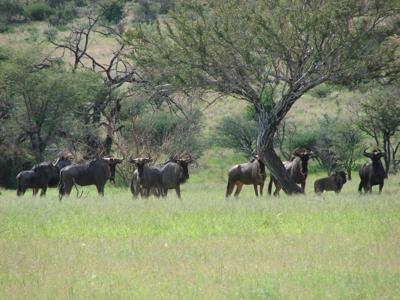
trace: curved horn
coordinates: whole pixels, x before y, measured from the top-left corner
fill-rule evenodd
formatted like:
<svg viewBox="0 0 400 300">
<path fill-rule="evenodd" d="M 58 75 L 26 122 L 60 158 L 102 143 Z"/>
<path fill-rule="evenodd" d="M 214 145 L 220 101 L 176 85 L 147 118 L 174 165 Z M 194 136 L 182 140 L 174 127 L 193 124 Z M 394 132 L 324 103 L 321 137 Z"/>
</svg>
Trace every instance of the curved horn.
<svg viewBox="0 0 400 300">
<path fill-rule="evenodd" d="M 363 152 L 363 155 L 369 158 L 371 158 L 372 154 L 367 152 L 367 148 L 368 149 L 367 147 Z"/>
</svg>

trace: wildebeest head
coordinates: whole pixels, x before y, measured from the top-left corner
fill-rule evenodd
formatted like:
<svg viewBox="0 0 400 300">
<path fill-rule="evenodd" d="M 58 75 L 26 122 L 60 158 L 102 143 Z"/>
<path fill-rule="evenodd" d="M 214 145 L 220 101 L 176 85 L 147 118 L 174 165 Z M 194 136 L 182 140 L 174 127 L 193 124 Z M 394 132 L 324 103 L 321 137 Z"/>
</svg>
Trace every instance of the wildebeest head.
<svg viewBox="0 0 400 300">
<path fill-rule="evenodd" d="M 135 164 L 138 170 L 138 176 L 141 177 L 143 176 L 143 173 L 144 167 L 147 163 L 152 162 L 152 158 L 150 157 L 146 158 L 137 158 L 133 159 L 132 157 L 129 161 L 131 163 Z"/>
<path fill-rule="evenodd" d="M 194 161 L 190 155 L 189 154 L 188 158 L 178 158 L 175 156 L 170 158 L 169 162 L 170 161 L 177 163 L 182 169 L 182 175 L 180 179 L 181 183 L 183 183 L 188 179 L 189 179 L 188 165 Z"/>
<path fill-rule="evenodd" d="M 336 171 L 335 174 L 335 179 L 336 183 L 338 186 L 341 185 L 345 184 L 347 181 L 346 177 L 346 173 L 343 171 Z"/>
<path fill-rule="evenodd" d="M 264 176 L 266 174 L 265 165 L 265 164 L 262 158 L 259 154 L 255 154 L 257 155 L 253 155 L 253 157 L 250 162 L 258 161 L 259 165 L 259 171 L 260 175 Z"/>
<path fill-rule="evenodd" d="M 309 150 L 304 148 L 301 148 L 294 151 L 291 159 L 292 161 L 295 157 L 299 157 L 301 161 L 301 172 L 304 176 L 305 175 L 308 173 L 308 162 L 311 155 L 313 155 L 313 152 Z"/>
<path fill-rule="evenodd" d="M 365 149 L 364 151 L 364 155 L 372 160 L 372 162 L 379 162 L 381 157 L 383 157 L 385 156 L 385 152 L 383 152 L 379 149 L 374 149 L 372 153 L 368 153 Z"/>
<path fill-rule="evenodd" d="M 115 175 L 116 165 L 122 162 L 122 159 L 118 159 L 110 157 L 103 157 L 102 160 L 106 161 L 108 163 L 110 170 L 110 179 L 109 177 L 110 182 L 115 183 Z"/>
<path fill-rule="evenodd" d="M 71 161 L 72 157 L 69 155 L 64 155 L 66 156 L 61 156 L 54 161 L 53 164 L 54 166 L 58 168 L 59 171 L 63 168 L 69 165 L 71 165 Z"/>
</svg>

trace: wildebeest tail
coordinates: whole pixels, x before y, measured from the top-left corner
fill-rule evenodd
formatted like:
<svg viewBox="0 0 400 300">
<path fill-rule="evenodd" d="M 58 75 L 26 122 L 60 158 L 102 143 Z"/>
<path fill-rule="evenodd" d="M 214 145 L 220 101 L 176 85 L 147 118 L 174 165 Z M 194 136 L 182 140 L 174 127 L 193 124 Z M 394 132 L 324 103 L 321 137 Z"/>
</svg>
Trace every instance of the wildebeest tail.
<svg viewBox="0 0 400 300">
<path fill-rule="evenodd" d="M 229 179 L 228 181 L 226 191 L 226 197 L 228 197 L 232 194 L 234 186 L 233 181 L 232 183 Z"/>
</svg>

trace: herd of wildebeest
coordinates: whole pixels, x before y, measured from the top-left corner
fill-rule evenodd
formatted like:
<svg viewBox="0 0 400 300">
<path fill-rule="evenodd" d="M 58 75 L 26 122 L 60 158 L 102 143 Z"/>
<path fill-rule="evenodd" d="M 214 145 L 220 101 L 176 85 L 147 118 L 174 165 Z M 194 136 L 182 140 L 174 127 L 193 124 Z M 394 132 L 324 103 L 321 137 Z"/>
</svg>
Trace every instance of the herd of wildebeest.
<svg viewBox="0 0 400 300">
<path fill-rule="evenodd" d="M 35 196 L 41 188 L 41 196 L 45 195 L 47 188 L 58 187 L 60 201 L 65 196 L 70 194 L 73 187 L 95 185 L 100 196 L 104 194 L 104 187 L 107 181 L 115 182 L 115 173 L 116 165 L 122 162 L 122 160 L 107 156 L 76 164 L 72 164 L 72 154 L 69 153 L 60 157 L 53 162 L 44 162 L 34 166 L 31 170 L 23 170 L 16 176 L 17 184 L 17 196 L 23 195 L 27 189 L 32 189 Z M 181 198 L 180 185 L 186 182 L 189 178 L 188 165 L 194 161 L 190 156 L 184 158 L 174 156 L 161 165 L 155 166 L 150 165 L 152 161 L 151 157 L 129 159 L 129 162 L 136 166 L 131 183 L 131 192 L 134 197 L 147 197 L 151 195 L 165 197 L 170 189 L 175 189 L 177 196 Z M 262 195 L 264 185 L 267 175 L 264 160 L 258 155 L 254 155 L 249 162 L 233 166 L 228 172 L 228 181 L 226 191 L 226 197 L 230 196 L 235 188 L 234 196 L 239 196 L 243 185 L 253 185 L 256 196 Z M 386 178 L 386 172 L 380 159 L 386 154 L 377 148 L 371 152 L 364 151 L 364 155 L 372 160 L 364 165 L 359 169 L 360 182 L 358 192 L 371 192 L 374 185 L 379 185 L 379 192 L 381 192 Z M 283 164 L 291 179 L 301 186 L 304 192 L 308 173 L 308 162 L 313 152 L 303 148 L 295 150 L 288 161 Z M 333 191 L 339 193 L 346 182 L 346 172 L 337 170 L 333 175 L 315 181 L 314 186 L 315 193 L 320 194 L 326 191 Z M 272 194 L 272 188 L 275 184 L 274 195 L 278 195 L 281 187 L 278 181 L 271 174 L 268 189 L 268 194 Z"/>
</svg>

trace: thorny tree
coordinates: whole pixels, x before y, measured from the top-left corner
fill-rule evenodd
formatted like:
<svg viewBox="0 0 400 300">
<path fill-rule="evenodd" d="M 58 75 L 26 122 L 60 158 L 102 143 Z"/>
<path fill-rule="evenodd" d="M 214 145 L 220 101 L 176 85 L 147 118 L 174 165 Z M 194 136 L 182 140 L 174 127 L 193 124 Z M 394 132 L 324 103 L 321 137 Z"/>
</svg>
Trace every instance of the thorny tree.
<svg viewBox="0 0 400 300">
<path fill-rule="evenodd" d="M 59 39 L 55 33 L 50 31 L 49 38 L 49 42 L 55 46 L 56 53 L 61 53 L 62 58 L 72 61 L 72 68 L 74 72 L 78 69 L 85 69 L 102 74 L 104 81 L 105 89 L 98 96 L 96 100 L 87 105 L 84 115 L 84 123 L 87 125 L 103 126 L 106 131 L 106 138 L 101 142 L 94 134 L 88 133 L 86 137 L 87 155 L 88 157 L 92 156 L 102 148 L 106 154 L 110 154 L 113 137 L 121 128 L 119 124 L 119 116 L 121 108 L 121 102 L 131 90 L 125 89 L 124 93 L 115 92 L 126 83 L 135 84 L 144 84 L 143 80 L 137 72 L 135 68 L 125 56 L 132 50 L 124 42 L 123 36 L 124 32 L 124 26 L 122 22 L 116 26 L 109 25 L 103 18 L 109 7 L 104 7 L 98 13 L 90 12 L 86 18 L 86 23 L 72 25 L 69 32 L 66 36 Z M 101 55 L 96 55 L 91 46 L 99 38 L 109 39 L 114 48 L 108 58 L 104 58 L 104 53 Z M 43 65 L 56 59 L 53 58 L 47 58 Z"/>
<path fill-rule="evenodd" d="M 247 102 L 255 108 L 258 128 L 257 151 L 261 154 L 273 176 L 280 182 L 285 192 L 289 194 L 304 192 L 289 177 L 273 147 L 273 140 L 278 126 L 298 99 L 314 87 L 331 80 L 347 83 L 367 77 L 385 77 L 393 80 L 399 72 L 398 41 L 394 36 L 399 27 L 395 1 L 333 0 L 314 1 L 304 0 L 282 1 L 213 0 L 206 3 L 195 1 L 180 1 L 171 17 L 159 25 L 155 34 L 140 26 L 131 33 L 131 44 L 135 46 L 132 55 L 148 80 L 171 91 L 193 93 L 214 91 L 221 95 L 228 95 Z"/>
</svg>

